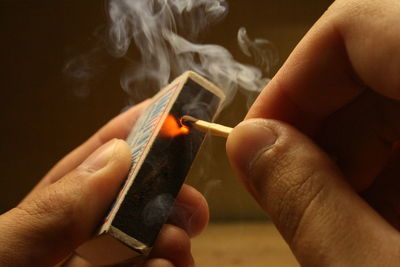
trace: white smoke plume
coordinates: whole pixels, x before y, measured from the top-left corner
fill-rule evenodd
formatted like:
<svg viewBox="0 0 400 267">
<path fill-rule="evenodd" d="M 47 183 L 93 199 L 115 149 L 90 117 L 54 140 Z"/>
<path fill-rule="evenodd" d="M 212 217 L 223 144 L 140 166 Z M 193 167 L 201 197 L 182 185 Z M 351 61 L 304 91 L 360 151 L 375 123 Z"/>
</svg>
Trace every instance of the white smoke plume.
<svg viewBox="0 0 400 267">
<path fill-rule="evenodd" d="M 195 43 L 200 33 L 208 27 L 224 18 L 228 11 L 228 3 L 224 0 L 108 0 L 110 52 L 117 57 L 127 56 L 128 50 L 133 46 L 140 55 L 140 61 L 136 62 L 132 61 L 130 66 L 121 79 L 121 85 L 129 94 L 133 95 L 144 90 L 149 90 L 153 92 L 163 87 L 180 74 L 187 70 L 192 70 L 204 76 L 215 83 L 223 89 L 229 98 L 233 97 L 238 88 L 251 91 L 260 91 L 269 80 L 262 76 L 270 70 L 273 58 L 268 41 L 258 39 L 254 42 L 248 38 L 245 29 L 240 30 L 238 36 L 240 47 L 246 55 L 254 57 L 261 68 L 242 64 L 236 61 L 228 50 L 218 45 Z"/>
</svg>

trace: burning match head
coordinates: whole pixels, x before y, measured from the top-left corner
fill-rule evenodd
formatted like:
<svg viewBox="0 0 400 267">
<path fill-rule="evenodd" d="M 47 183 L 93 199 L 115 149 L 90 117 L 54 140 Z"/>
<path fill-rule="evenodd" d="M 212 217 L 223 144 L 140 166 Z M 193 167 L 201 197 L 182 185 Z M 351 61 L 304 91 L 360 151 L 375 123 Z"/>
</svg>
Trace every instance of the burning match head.
<svg viewBox="0 0 400 267">
<path fill-rule="evenodd" d="M 198 121 L 198 119 L 188 115 L 183 115 L 185 116 L 182 116 L 180 120 L 181 124 L 188 127 L 192 127 L 194 123 Z"/>
<path fill-rule="evenodd" d="M 190 130 L 188 126 L 183 124 L 172 116 L 173 115 L 168 115 L 164 122 L 164 123 L 160 131 L 160 135 L 162 136 L 171 138 L 180 135 L 189 134 Z"/>
</svg>

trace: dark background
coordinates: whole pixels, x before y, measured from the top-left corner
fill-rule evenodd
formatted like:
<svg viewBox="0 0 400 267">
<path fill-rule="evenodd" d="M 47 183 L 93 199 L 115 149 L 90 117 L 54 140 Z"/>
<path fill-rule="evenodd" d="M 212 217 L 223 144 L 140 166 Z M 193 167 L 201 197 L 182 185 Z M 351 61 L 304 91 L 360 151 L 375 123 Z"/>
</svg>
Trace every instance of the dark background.
<svg viewBox="0 0 400 267">
<path fill-rule="evenodd" d="M 30 0 L 0 0 L 0 58 L 1 106 L 0 203 L 0 213 L 14 206 L 61 157 L 86 139 L 107 121 L 118 114 L 129 102 L 127 94 L 120 88 L 119 77 L 126 63 L 123 59 L 117 59 L 110 57 L 104 49 L 92 50 L 102 42 L 101 30 L 106 22 L 104 1 L 95 0 L 62 0 L 58 1 Z M 230 14 L 223 22 L 210 28 L 203 42 L 223 44 L 240 60 L 247 60 L 239 53 L 236 38 L 237 31 L 242 25 L 247 28 L 250 36 L 266 38 L 275 44 L 279 53 L 281 64 L 308 29 L 330 4 L 331 0 L 230 0 Z M 232 182 L 231 173 L 224 155 L 224 140 L 218 140 L 207 143 L 218 151 L 213 158 L 213 162 L 220 162 L 217 172 L 208 175 L 211 181 L 215 175 L 217 180 L 227 184 L 223 193 L 227 196 L 223 201 L 219 194 L 210 197 L 211 208 L 216 218 L 257 217 L 260 213 L 238 184 Z M 245 97 L 239 95 L 233 105 L 222 116 L 221 121 L 234 126 L 246 112 Z M 70 77 L 70 73 L 65 71 L 66 64 L 72 60 L 90 54 L 89 64 L 84 68 L 85 74 L 79 82 Z M 229 207 L 229 198 L 241 199 L 242 211 L 238 213 L 236 207 Z M 238 191 L 243 198 L 238 198 Z"/>
</svg>

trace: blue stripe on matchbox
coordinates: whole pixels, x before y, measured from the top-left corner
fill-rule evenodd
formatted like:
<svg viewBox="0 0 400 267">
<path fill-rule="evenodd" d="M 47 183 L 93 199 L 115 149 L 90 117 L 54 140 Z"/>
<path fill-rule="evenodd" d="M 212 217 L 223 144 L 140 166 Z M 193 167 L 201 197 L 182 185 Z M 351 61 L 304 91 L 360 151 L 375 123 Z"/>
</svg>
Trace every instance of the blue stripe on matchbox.
<svg viewBox="0 0 400 267">
<path fill-rule="evenodd" d="M 132 160 L 132 169 L 134 169 L 143 151 L 154 133 L 155 129 L 159 123 L 159 121 L 163 114 L 177 86 L 175 86 L 169 90 L 157 100 L 151 104 L 151 105 L 146 111 L 146 112 L 140 120 L 140 124 L 136 126 L 130 135 L 128 142 L 131 148 Z"/>
</svg>

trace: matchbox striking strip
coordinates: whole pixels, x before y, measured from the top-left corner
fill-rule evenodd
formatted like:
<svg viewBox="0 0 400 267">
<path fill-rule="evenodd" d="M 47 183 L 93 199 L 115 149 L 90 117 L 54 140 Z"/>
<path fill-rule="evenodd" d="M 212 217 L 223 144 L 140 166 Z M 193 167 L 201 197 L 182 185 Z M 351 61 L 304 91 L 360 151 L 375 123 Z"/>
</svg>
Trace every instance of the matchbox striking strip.
<svg viewBox="0 0 400 267">
<path fill-rule="evenodd" d="M 177 131 L 173 134 L 162 132 L 168 131 L 169 127 L 164 127 L 170 119 L 174 122 L 184 115 L 191 115 L 202 120 L 213 121 L 219 111 L 225 95 L 219 88 L 193 72 L 186 72 L 157 94 L 134 126 L 127 140 L 131 148 L 132 158 L 132 166 L 125 183 L 99 230 L 97 236 L 77 249 L 77 253 L 94 264 L 101 265 L 107 265 L 140 260 L 147 255 L 153 245 L 162 226 L 166 221 L 178 193 L 185 179 L 205 137 L 204 133 L 193 129 L 185 131 Z"/>
</svg>

